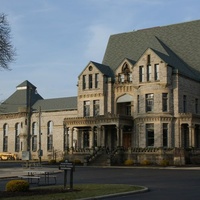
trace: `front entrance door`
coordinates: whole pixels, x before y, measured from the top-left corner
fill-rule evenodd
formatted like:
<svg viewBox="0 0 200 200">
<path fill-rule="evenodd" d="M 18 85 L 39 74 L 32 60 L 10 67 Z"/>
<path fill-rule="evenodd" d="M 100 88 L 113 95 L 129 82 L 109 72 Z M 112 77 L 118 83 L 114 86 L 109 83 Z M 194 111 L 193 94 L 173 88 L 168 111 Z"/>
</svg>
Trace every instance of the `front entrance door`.
<svg viewBox="0 0 200 200">
<path fill-rule="evenodd" d="M 83 136 L 83 146 L 84 148 L 89 147 L 89 132 L 88 131 L 84 131 Z"/>
<path fill-rule="evenodd" d="M 123 133 L 123 147 L 126 148 L 131 147 L 131 133 Z"/>
</svg>

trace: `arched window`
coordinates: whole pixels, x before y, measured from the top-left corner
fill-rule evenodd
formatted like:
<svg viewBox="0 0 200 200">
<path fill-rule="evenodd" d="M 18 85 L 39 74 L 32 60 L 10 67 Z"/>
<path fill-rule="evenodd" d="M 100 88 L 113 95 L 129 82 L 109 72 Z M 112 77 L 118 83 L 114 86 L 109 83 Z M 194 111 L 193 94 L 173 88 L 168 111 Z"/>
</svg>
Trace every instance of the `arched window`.
<svg viewBox="0 0 200 200">
<path fill-rule="evenodd" d="M 52 151 L 53 149 L 53 122 L 51 121 L 50 120 L 47 124 L 47 151 Z"/>
<path fill-rule="evenodd" d="M 128 83 L 132 82 L 132 73 L 130 69 L 128 64 L 126 63 L 125 62 L 122 68 L 121 73 L 118 74 L 118 81 L 121 83 Z"/>
<path fill-rule="evenodd" d="M 8 150 L 8 124 L 4 124 L 3 127 L 3 152 L 7 152 Z"/>
<path fill-rule="evenodd" d="M 37 151 L 37 124 L 38 123 L 34 122 L 32 124 L 32 151 Z"/>
<path fill-rule="evenodd" d="M 20 135 L 19 137 L 20 133 L 20 123 L 16 123 L 15 126 L 15 151 L 18 152 L 19 152 L 20 148 Z"/>
</svg>

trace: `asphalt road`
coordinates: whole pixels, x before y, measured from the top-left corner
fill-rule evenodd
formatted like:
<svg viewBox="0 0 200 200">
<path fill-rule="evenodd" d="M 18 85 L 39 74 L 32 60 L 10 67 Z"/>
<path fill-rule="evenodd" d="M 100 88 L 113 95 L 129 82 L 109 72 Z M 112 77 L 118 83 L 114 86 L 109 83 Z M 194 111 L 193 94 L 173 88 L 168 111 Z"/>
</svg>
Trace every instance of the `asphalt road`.
<svg viewBox="0 0 200 200">
<path fill-rule="evenodd" d="M 124 184 L 139 185 L 148 187 L 150 191 L 143 193 L 135 194 L 123 197 L 123 196 L 111 198 L 108 200 L 126 200 L 130 199 L 137 200 L 172 200 L 183 200 L 200 199 L 200 170 L 167 169 L 163 169 L 125 168 L 114 168 L 82 167 L 76 167 L 74 174 L 74 184 L 94 183 L 103 184 Z M 64 173 L 57 173 L 57 184 L 64 185 Z M 5 187 L 5 183 L 9 180 L 0 180 L 0 188 Z M 67 183 L 69 185 L 69 173 Z"/>
</svg>

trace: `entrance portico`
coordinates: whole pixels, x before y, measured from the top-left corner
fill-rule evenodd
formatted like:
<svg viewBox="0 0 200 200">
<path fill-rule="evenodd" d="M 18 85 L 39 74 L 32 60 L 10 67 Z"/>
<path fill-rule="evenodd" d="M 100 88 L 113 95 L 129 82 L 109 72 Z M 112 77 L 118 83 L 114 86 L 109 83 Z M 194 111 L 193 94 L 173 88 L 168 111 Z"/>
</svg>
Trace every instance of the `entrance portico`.
<svg viewBox="0 0 200 200">
<path fill-rule="evenodd" d="M 128 116 L 113 115 L 109 114 L 108 115 L 93 117 L 80 117 L 74 121 L 73 118 L 64 118 L 64 125 L 67 131 L 69 138 L 68 148 L 79 149 L 98 147 L 107 147 L 110 149 L 114 149 L 119 146 L 125 146 L 126 148 L 130 147 L 131 143 L 131 136 L 133 129 L 133 121 L 132 117 Z"/>
</svg>

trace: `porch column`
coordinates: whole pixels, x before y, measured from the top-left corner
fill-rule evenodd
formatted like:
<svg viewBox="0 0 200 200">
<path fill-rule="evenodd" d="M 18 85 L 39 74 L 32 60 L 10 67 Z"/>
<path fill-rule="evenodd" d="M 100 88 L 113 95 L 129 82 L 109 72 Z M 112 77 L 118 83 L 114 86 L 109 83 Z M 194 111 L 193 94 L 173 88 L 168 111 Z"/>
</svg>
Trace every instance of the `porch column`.
<svg viewBox="0 0 200 200">
<path fill-rule="evenodd" d="M 90 136 L 90 143 L 89 147 L 92 148 L 90 147 L 94 147 L 94 127 L 91 127 Z"/>
<path fill-rule="evenodd" d="M 175 141 L 171 141 L 173 140 L 172 135 L 172 123 L 170 122 L 168 126 L 168 146 L 170 149 L 173 145 L 171 144 L 175 144 Z"/>
<path fill-rule="evenodd" d="M 76 150 L 77 147 L 78 141 L 78 129 L 77 128 L 73 128 L 73 146 Z"/>
<path fill-rule="evenodd" d="M 64 148 L 64 149 L 68 149 L 69 147 L 69 128 L 65 126 L 64 129 L 64 140 L 65 138 L 64 145 L 65 143 Z"/>
<path fill-rule="evenodd" d="M 181 128 L 180 119 L 176 119 L 176 121 L 174 123 L 174 147 L 180 148 L 181 146 Z"/>
<path fill-rule="evenodd" d="M 98 126 L 97 129 L 97 146 L 101 146 L 101 126 Z"/>
<path fill-rule="evenodd" d="M 195 145 L 195 139 L 194 135 L 195 137 L 194 130 L 194 125 L 190 125 L 192 126 L 189 126 L 189 145 L 190 147 L 194 147 Z"/>
<path fill-rule="evenodd" d="M 73 145 L 73 128 L 69 128 L 69 132 L 70 140 L 70 146 L 72 149 Z"/>
<path fill-rule="evenodd" d="M 101 144 L 104 148 L 105 146 L 105 128 L 106 127 L 102 126 L 102 133 Z"/>
</svg>

